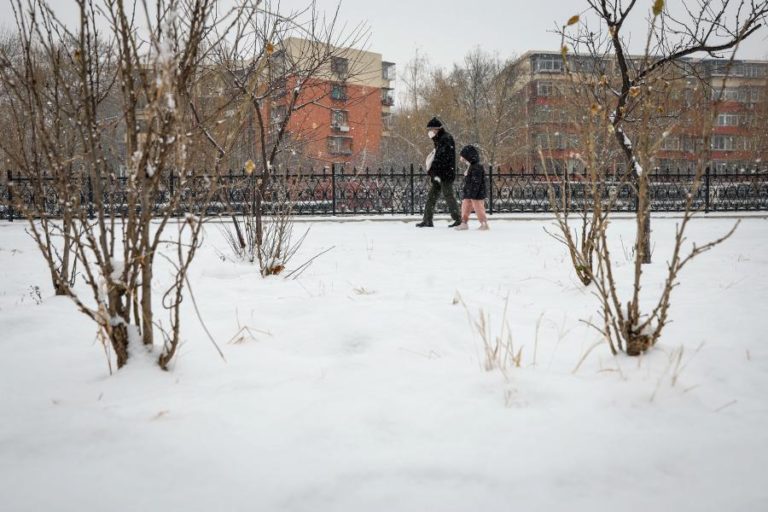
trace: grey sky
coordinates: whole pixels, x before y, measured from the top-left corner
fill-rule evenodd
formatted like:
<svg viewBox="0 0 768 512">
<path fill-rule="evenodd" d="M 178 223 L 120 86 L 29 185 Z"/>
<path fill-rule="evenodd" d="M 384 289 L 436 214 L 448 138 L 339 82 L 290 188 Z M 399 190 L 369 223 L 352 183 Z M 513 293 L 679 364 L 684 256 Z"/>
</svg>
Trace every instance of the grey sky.
<svg viewBox="0 0 768 512">
<path fill-rule="evenodd" d="M 558 51 L 560 43 L 559 37 L 552 33 L 556 23 L 562 24 L 572 15 L 584 10 L 586 3 L 580 0 L 540 0 L 525 2 L 510 0 L 439 0 L 435 1 L 415 0 L 342 0 L 341 9 L 342 17 L 351 22 L 367 21 L 371 30 L 370 49 L 383 54 L 385 59 L 401 64 L 412 58 L 416 50 L 427 55 L 433 65 L 448 66 L 461 60 L 470 49 L 477 46 L 503 57 L 519 55 L 530 49 Z M 768 30 L 764 27 L 743 44 L 739 52 L 739 58 L 768 58 Z M 641 0 L 633 13 L 632 23 L 627 27 L 638 42 L 644 41 L 646 26 L 645 19 L 653 0 Z M 318 5 L 331 11 L 337 4 L 337 0 L 318 0 Z M 294 8 L 305 4 L 305 0 L 282 0 L 283 6 Z M 673 8 L 683 0 L 668 0 L 668 6 Z"/>
<path fill-rule="evenodd" d="M 341 18 L 350 25 L 367 22 L 371 32 L 369 49 L 383 54 L 384 58 L 401 66 L 413 57 L 416 50 L 428 57 L 433 66 L 447 66 L 460 61 L 469 50 L 478 46 L 503 58 L 521 54 L 530 49 L 555 50 L 559 49 L 559 37 L 551 33 L 557 21 L 560 25 L 572 15 L 583 9 L 586 4 L 583 0 L 541 0 L 529 2 L 506 0 L 439 0 L 435 1 L 415 0 L 341 0 Z M 764 27 L 742 45 L 738 54 L 739 58 L 768 59 L 768 30 Z M 641 0 L 627 29 L 638 43 L 644 39 L 646 15 L 653 0 Z M 48 0 L 65 18 L 68 14 L 74 19 L 74 0 Z M 9 0 L 0 0 L 0 19 L 7 25 L 12 23 Z M 282 0 L 282 8 L 287 11 L 306 6 L 308 0 Z M 317 0 L 319 8 L 331 11 L 338 5 L 338 0 Z M 668 6 L 673 9 L 684 0 L 668 0 Z M 232 0 L 222 0 L 221 4 L 231 4 Z M 632 48 L 634 52 L 643 48 Z"/>
</svg>

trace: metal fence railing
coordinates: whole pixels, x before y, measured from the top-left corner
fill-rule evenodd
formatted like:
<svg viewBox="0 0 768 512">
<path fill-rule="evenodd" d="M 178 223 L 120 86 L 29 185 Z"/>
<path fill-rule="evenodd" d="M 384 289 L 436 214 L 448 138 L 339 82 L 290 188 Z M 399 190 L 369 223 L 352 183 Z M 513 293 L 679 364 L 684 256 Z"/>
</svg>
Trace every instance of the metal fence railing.
<svg viewBox="0 0 768 512">
<path fill-rule="evenodd" d="M 273 208 L 277 195 L 290 202 L 296 215 L 403 214 L 422 214 L 429 185 L 422 170 L 411 166 L 407 168 L 359 172 L 353 169 L 333 168 L 321 172 L 287 173 L 269 183 L 264 199 L 264 207 L 267 214 Z M 506 172 L 491 168 L 487 170 L 488 213 L 525 212 L 548 212 L 551 206 L 548 190 L 550 185 L 559 201 L 566 193 L 568 208 L 581 209 L 591 198 L 591 185 L 581 173 Z M 198 178 L 181 181 L 175 172 L 166 173 L 164 186 L 154 201 L 158 212 L 176 192 L 182 192 L 179 212 L 200 210 L 193 207 L 199 191 L 216 185 L 218 192 L 206 206 L 207 215 L 246 213 L 252 205 L 259 174 L 248 175 L 241 171 L 228 173 L 215 178 Z M 768 211 L 768 172 L 712 172 L 706 171 L 693 199 L 694 207 L 706 211 Z M 18 204 L 37 204 L 36 210 L 56 218 L 62 210 L 51 176 L 33 180 L 8 170 L 0 184 L 0 219 L 12 220 L 19 215 Z M 653 211 L 682 211 L 693 188 L 694 173 L 677 171 L 652 174 L 650 184 L 651 207 Z M 602 181 L 604 198 L 615 197 L 614 209 L 618 211 L 636 211 L 638 194 L 630 183 Z M 104 202 L 110 212 L 121 213 L 127 210 L 127 178 L 113 178 L 102 183 L 105 194 Z M 74 185 L 76 200 L 92 214 L 94 199 L 92 182 L 85 178 Z M 455 181 L 456 194 L 460 199 L 461 177 Z M 438 211 L 444 211 L 444 205 L 438 205 Z"/>
</svg>

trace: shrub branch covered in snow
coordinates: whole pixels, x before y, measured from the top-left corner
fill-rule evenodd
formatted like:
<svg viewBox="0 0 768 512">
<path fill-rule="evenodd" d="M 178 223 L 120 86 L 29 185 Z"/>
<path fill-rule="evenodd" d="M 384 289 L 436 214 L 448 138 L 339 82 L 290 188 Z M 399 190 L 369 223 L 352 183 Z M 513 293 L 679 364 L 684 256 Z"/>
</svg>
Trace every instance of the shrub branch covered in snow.
<svg viewBox="0 0 768 512">
<path fill-rule="evenodd" d="M 12 142 L 3 146 L 16 165 L 39 191 L 43 191 L 43 169 L 51 169 L 56 196 L 64 199 L 61 205 L 62 223 L 47 221 L 44 201 L 16 205 L 29 221 L 29 229 L 48 265 L 57 291 L 72 298 L 80 310 L 96 323 L 111 365 L 112 352 L 118 369 L 126 364 L 136 344 L 151 350 L 158 330 L 165 341 L 158 357 L 159 366 L 167 368 L 180 342 L 181 304 L 188 269 L 201 243 L 202 223 L 200 219 L 216 189 L 205 173 L 189 169 L 188 147 L 210 132 L 196 114 L 196 94 L 202 63 L 219 20 L 214 0 L 183 4 L 177 0 L 158 0 L 151 5 L 89 0 L 77 3 L 79 24 L 73 29 L 67 26 L 41 1 L 13 0 L 20 51 L 12 55 L 3 50 L 0 76 L 14 110 L 26 112 L 26 120 L 11 124 Z M 157 290 L 156 259 L 160 245 L 173 245 L 170 286 Z M 125 157 L 114 154 L 109 135 L 121 127 L 125 128 Z M 89 206 L 82 205 L 77 192 L 86 180 L 93 191 Z M 85 289 L 76 285 L 70 274 L 76 265 L 86 284 Z M 125 194 L 118 194 L 115 185 L 123 172 L 128 176 Z M 217 173 L 221 154 L 212 144 L 208 146 L 218 156 L 212 172 Z M 160 305 L 169 317 L 164 328 L 159 318 Z M 106 28 L 96 28 L 102 13 L 107 20 Z M 175 188 L 168 172 L 179 169 Z M 142 31 L 136 24 L 137 18 L 149 25 Z M 187 216 L 177 222 L 171 220 L 182 212 Z M 158 196 L 166 198 L 159 208 L 155 205 Z M 162 294 L 162 304 L 156 304 L 154 295 Z M 149 34 L 149 41 L 140 40 L 142 33 Z"/>
</svg>

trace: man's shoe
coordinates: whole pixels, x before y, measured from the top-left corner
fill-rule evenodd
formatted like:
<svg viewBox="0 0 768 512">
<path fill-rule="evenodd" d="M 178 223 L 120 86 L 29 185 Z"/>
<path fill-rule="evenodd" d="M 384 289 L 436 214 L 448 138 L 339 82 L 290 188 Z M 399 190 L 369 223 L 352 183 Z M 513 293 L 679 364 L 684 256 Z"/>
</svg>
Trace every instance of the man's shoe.
<svg viewBox="0 0 768 512">
<path fill-rule="evenodd" d="M 461 221 L 459 220 L 455 220 L 455 221 L 447 227 L 452 228 L 458 227 L 461 223 Z"/>
<path fill-rule="evenodd" d="M 430 221 L 423 221 L 421 222 L 416 224 L 416 227 L 422 228 L 425 227 L 433 227 L 433 223 Z"/>
</svg>

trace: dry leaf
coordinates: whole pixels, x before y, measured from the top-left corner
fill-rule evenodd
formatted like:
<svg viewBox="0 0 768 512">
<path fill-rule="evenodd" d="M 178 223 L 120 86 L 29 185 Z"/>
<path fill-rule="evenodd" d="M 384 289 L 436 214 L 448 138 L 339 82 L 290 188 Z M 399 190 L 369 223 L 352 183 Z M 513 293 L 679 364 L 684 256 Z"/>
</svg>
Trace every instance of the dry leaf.
<svg viewBox="0 0 768 512">
<path fill-rule="evenodd" d="M 662 12 L 665 3 L 664 0 L 655 0 L 653 6 L 653 12 L 654 16 L 659 16 Z"/>
<path fill-rule="evenodd" d="M 575 24 L 579 22 L 580 18 L 580 16 L 579 15 L 575 15 L 568 19 L 567 26 L 570 26 Z"/>
</svg>

